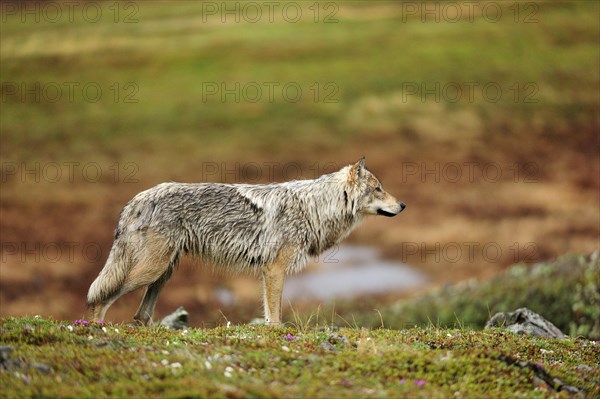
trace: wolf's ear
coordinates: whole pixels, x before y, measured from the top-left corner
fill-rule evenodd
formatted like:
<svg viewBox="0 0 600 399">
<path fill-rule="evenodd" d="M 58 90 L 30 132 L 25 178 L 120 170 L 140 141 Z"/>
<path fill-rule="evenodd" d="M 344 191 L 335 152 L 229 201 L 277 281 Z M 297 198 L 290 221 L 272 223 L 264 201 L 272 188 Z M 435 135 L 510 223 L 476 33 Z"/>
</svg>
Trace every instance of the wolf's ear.
<svg viewBox="0 0 600 399">
<path fill-rule="evenodd" d="M 364 172 L 365 159 L 364 157 L 350 167 L 348 181 L 352 182 L 363 176 Z"/>
</svg>

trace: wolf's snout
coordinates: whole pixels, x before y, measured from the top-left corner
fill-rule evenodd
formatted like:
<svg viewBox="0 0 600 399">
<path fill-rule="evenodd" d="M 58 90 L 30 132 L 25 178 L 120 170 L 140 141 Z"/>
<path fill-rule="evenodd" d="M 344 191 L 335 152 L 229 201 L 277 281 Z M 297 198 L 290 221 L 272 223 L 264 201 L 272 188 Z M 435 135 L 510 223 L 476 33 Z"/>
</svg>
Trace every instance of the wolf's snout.
<svg viewBox="0 0 600 399">
<path fill-rule="evenodd" d="M 393 209 L 377 209 L 377 214 L 384 216 L 391 217 L 395 216 L 401 212 L 403 211 L 406 206 L 403 202 L 399 202 L 396 204 L 398 205 L 393 207 Z"/>
</svg>

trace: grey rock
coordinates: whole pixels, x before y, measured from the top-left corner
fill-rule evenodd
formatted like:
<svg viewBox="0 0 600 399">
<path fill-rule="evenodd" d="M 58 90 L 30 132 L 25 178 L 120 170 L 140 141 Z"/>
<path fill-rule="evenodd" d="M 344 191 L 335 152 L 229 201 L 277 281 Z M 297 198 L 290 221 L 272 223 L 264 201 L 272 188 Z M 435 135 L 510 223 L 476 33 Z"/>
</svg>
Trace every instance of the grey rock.
<svg viewBox="0 0 600 399">
<path fill-rule="evenodd" d="M 161 320 L 160 325 L 168 327 L 170 329 L 177 330 L 181 330 L 189 327 L 189 313 L 181 306 L 172 313 L 168 315 Z"/>
<path fill-rule="evenodd" d="M 497 327 L 502 327 L 516 334 L 527 334 L 535 337 L 564 339 L 568 337 L 549 321 L 545 319 L 540 315 L 527 308 L 521 308 L 511 312 L 501 312 L 494 315 L 485 325 L 486 329 Z"/>
<path fill-rule="evenodd" d="M 11 346 L 7 345 L 2 345 L 0 348 L 0 371 L 7 370 L 16 369 L 20 368 L 22 363 L 19 358 L 11 358 L 15 349 Z"/>
<path fill-rule="evenodd" d="M 577 366 L 577 370 L 580 371 L 585 372 L 589 372 L 593 371 L 593 368 L 588 365 L 584 364 L 581 364 Z"/>
<path fill-rule="evenodd" d="M 328 351 L 335 351 L 339 345 L 346 346 L 350 345 L 349 340 L 344 335 L 338 334 L 329 334 L 326 341 L 321 343 L 320 347 Z"/>
<path fill-rule="evenodd" d="M 19 363 L 18 360 L 11 360 L 10 358 L 13 352 L 14 352 L 14 348 L 11 346 L 7 345 L 4 345 L 0 346 L 0 370 L 7 370 L 13 367 Z"/>
<path fill-rule="evenodd" d="M 52 370 L 53 369 L 49 366 L 45 364 L 39 363 L 32 363 L 30 366 L 30 367 L 46 374 L 51 372 Z"/>
<path fill-rule="evenodd" d="M 7 345 L 4 345 L 0 346 L 0 362 L 4 363 L 4 362 L 8 361 L 14 350 L 15 349 L 11 346 Z"/>
<path fill-rule="evenodd" d="M 335 345 L 339 344 L 343 344 L 344 346 L 349 345 L 349 340 L 344 335 L 340 334 L 330 334 L 327 339 L 328 342 Z"/>
</svg>

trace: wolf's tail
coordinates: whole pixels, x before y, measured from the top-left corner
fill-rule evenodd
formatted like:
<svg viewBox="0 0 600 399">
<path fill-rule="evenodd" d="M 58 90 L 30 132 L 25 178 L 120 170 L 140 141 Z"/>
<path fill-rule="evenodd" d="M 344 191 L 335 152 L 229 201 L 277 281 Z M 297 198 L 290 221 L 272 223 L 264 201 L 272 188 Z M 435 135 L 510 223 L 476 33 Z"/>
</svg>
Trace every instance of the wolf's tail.
<svg viewBox="0 0 600 399">
<path fill-rule="evenodd" d="M 131 233 L 135 231 L 135 226 L 131 227 L 132 223 L 140 224 L 145 221 L 153 208 L 149 210 L 144 206 L 147 202 L 139 197 L 145 192 L 142 192 L 127 203 L 120 213 L 118 222 L 115 231 L 115 238 L 107 260 L 103 268 L 88 290 L 87 300 L 88 308 L 101 303 L 105 303 L 109 301 L 120 292 L 130 271 L 134 263 L 136 255 L 135 250 L 137 245 L 133 245 L 128 241 L 132 240 L 139 244 L 139 239 L 132 239 L 135 237 L 130 237 Z M 142 214 L 146 216 L 141 220 L 135 217 Z"/>
<path fill-rule="evenodd" d="M 87 299 L 88 306 L 90 306 L 107 301 L 118 293 L 122 287 L 133 263 L 127 250 L 125 241 L 122 237 L 118 237 L 114 242 L 105 265 L 97 277 L 91 285 L 88 292 Z"/>
</svg>

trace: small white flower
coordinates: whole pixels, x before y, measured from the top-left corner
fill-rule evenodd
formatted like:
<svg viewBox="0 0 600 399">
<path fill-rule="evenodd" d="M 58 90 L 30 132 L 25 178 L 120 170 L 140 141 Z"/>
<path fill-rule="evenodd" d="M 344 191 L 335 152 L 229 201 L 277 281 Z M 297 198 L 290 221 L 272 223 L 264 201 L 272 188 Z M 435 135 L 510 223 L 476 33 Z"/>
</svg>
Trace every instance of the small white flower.
<svg viewBox="0 0 600 399">
<path fill-rule="evenodd" d="M 106 333 L 107 333 L 107 331 L 106 327 L 102 327 L 103 332 Z"/>
<path fill-rule="evenodd" d="M 230 378 L 232 377 L 232 372 L 234 371 L 233 368 L 228 366 L 229 367 L 226 367 L 224 374 L 225 377 Z"/>
<path fill-rule="evenodd" d="M 87 338 L 89 339 L 87 340 L 92 340 L 93 338 L 92 334 L 91 336 L 90 334 Z"/>
<path fill-rule="evenodd" d="M 208 370 L 212 369 L 212 367 L 211 363 L 207 360 L 204 364 L 206 369 Z"/>
<path fill-rule="evenodd" d="M 38 315 L 35 315 L 34 318 L 36 319 L 38 319 L 42 316 Z"/>
<path fill-rule="evenodd" d="M 175 368 L 180 368 L 183 366 L 178 362 L 174 362 L 176 363 L 172 363 L 170 366 L 170 367 Z"/>
<path fill-rule="evenodd" d="M 283 347 L 282 345 L 282 350 L 286 351 L 284 352 L 289 352 L 290 350 L 290 348 L 284 345 Z"/>
<path fill-rule="evenodd" d="M 160 352 L 164 355 L 169 355 L 169 352 L 165 350 L 163 350 Z"/>
<path fill-rule="evenodd" d="M 231 324 L 230 320 L 229 322 L 228 320 L 227 323 L 226 327 L 229 328 Z"/>
<path fill-rule="evenodd" d="M 68 325 L 67 328 L 71 333 L 74 329 L 72 325 Z"/>
<path fill-rule="evenodd" d="M 115 333 L 119 334 L 119 330 L 116 328 L 114 328 Z"/>
<path fill-rule="evenodd" d="M 162 359 L 161 362 L 162 365 L 167 366 L 169 365 L 169 361 L 166 359 Z"/>
</svg>

